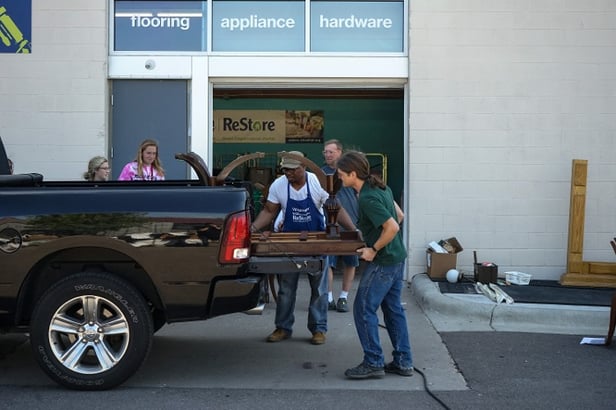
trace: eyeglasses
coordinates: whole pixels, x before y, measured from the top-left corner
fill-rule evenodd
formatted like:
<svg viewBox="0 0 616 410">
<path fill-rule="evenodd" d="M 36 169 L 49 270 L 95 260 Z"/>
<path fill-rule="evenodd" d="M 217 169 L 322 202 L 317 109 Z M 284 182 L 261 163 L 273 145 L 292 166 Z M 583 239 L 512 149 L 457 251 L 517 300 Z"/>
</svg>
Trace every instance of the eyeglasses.
<svg viewBox="0 0 616 410">
<path fill-rule="evenodd" d="M 110 167 L 99 167 L 98 170 L 110 170 Z"/>
</svg>

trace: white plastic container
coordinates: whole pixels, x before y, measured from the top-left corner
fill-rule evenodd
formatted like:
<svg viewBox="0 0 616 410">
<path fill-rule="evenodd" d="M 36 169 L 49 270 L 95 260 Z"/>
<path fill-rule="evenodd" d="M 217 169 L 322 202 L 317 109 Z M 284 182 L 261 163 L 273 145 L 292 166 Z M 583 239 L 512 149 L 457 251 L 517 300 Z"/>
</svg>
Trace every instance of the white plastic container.
<svg viewBox="0 0 616 410">
<path fill-rule="evenodd" d="M 505 272 L 505 278 L 506 282 L 513 284 L 520 285 L 527 285 L 530 283 L 531 277 L 533 275 L 525 273 L 514 271 L 508 271 L 510 272 Z"/>
</svg>

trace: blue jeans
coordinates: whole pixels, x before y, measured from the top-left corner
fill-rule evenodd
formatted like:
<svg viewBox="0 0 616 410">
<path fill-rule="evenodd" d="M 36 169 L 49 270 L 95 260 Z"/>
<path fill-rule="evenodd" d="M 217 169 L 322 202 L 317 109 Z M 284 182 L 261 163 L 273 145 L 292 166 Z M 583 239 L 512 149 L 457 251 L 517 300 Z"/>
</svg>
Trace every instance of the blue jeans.
<svg viewBox="0 0 616 410">
<path fill-rule="evenodd" d="M 384 357 L 379 338 L 379 319 L 376 312 L 380 306 L 383 312 L 384 322 L 393 347 L 393 362 L 401 368 L 408 368 L 413 366 L 411 350 L 405 312 L 401 303 L 401 292 L 403 284 L 404 261 L 395 265 L 383 266 L 372 263 L 368 265 L 362 275 L 354 302 L 353 311 L 355 324 L 359 339 L 364 352 L 364 363 L 374 367 L 383 367 L 385 363 Z"/>
<path fill-rule="evenodd" d="M 328 293 L 328 277 L 327 272 L 328 268 L 327 259 L 326 257 L 323 262 L 323 271 L 316 273 L 307 275 L 310 283 L 311 293 L 309 308 L 307 328 L 311 333 L 320 332 L 327 333 Z M 279 275 L 279 285 L 275 321 L 276 328 L 282 329 L 291 334 L 295 319 L 294 314 L 297 290 L 300 273 L 286 273 Z"/>
</svg>

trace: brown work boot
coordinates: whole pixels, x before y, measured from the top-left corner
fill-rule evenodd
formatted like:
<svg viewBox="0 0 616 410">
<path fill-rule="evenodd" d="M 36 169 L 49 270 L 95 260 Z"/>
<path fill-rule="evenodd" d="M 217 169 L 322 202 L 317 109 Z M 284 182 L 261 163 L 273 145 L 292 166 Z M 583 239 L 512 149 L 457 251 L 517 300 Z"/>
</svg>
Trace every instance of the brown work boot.
<svg viewBox="0 0 616 410">
<path fill-rule="evenodd" d="M 326 338 L 325 333 L 321 332 L 315 332 L 312 337 L 310 341 L 311 344 L 316 345 L 320 345 L 325 343 Z"/>
<path fill-rule="evenodd" d="M 291 334 L 282 329 L 278 328 L 275 331 L 270 334 L 267 338 L 267 342 L 279 342 L 286 339 L 290 338 Z"/>
</svg>

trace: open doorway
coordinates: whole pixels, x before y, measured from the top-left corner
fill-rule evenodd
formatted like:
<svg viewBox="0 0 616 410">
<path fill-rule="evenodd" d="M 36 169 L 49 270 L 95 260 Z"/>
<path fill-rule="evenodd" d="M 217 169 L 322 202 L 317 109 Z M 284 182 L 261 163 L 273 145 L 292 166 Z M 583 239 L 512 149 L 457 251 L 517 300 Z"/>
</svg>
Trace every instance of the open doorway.
<svg viewBox="0 0 616 410">
<path fill-rule="evenodd" d="M 312 113 L 322 117 L 322 133 L 312 132 L 314 127 L 309 125 L 310 132 L 305 139 L 289 135 L 263 140 L 256 133 L 247 137 L 217 138 L 218 129 L 214 129 L 213 152 L 213 169 L 220 168 L 239 155 L 251 152 L 263 152 L 267 154 L 262 160 L 237 168 L 235 176 L 242 179 L 263 178 L 275 178 L 277 170 L 276 152 L 298 150 L 318 165 L 323 163 L 323 141 L 334 138 L 340 140 L 346 149 L 356 149 L 368 154 L 374 170 L 384 176 L 397 199 L 401 198 L 404 184 L 405 120 L 404 88 L 364 89 L 289 89 L 213 88 L 213 118 L 231 117 L 234 112 L 263 114 L 259 127 L 267 123 L 266 117 L 273 116 L 292 122 L 289 117 L 310 117 Z M 239 135 L 247 126 L 247 121 L 242 125 L 240 116 L 236 125 Z M 296 122 L 301 126 L 306 125 L 307 119 L 300 119 Z"/>
</svg>

